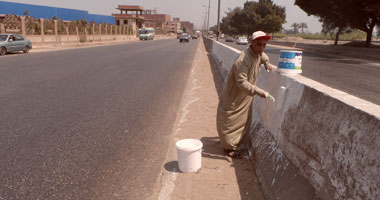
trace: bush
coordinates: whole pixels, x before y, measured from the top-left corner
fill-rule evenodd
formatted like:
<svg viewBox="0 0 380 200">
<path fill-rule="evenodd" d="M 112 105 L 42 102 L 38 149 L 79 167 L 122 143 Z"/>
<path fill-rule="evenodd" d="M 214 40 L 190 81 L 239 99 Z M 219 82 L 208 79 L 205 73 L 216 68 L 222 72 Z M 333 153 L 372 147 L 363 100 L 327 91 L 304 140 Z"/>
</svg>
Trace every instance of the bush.
<svg viewBox="0 0 380 200">
<path fill-rule="evenodd" d="M 318 33 L 313 34 L 309 33 L 300 34 L 302 33 L 294 34 L 275 33 L 274 32 L 273 37 L 278 38 L 282 38 L 286 36 L 295 37 L 300 37 L 304 39 L 324 40 L 335 40 L 336 35 L 329 35 Z M 366 38 L 366 33 L 362 31 L 358 30 L 355 30 L 349 33 L 340 34 L 339 39 L 340 41 L 343 40 L 349 41 L 354 40 L 365 40 Z"/>
</svg>

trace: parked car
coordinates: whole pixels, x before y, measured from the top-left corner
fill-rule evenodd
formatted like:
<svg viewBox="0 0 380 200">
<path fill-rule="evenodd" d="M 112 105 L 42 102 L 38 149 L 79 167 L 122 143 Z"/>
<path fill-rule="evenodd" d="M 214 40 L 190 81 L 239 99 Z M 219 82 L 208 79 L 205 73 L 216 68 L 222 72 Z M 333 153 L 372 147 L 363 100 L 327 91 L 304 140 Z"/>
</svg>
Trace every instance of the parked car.
<svg viewBox="0 0 380 200">
<path fill-rule="evenodd" d="M 18 34 L 0 34 L 0 56 L 3 55 L 4 55 L 9 52 L 23 51 L 24 53 L 28 53 L 31 48 L 32 50 L 32 44 L 30 40 L 26 39 L 22 36 Z"/>
<path fill-rule="evenodd" d="M 186 33 L 182 33 L 179 38 L 179 41 L 180 43 L 185 42 L 189 42 L 190 38 L 190 36 Z"/>
<path fill-rule="evenodd" d="M 236 44 L 241 45 L 247 45 L 248 43 L 248 41 L 246 37 L 239 37 L 236 42 Z"/>
<path fill-rule="evenodd" d="M 231 36 L 227 36 L 225 39 L 225 42 L 233 42 L 233 38 Z"/>
</svg>

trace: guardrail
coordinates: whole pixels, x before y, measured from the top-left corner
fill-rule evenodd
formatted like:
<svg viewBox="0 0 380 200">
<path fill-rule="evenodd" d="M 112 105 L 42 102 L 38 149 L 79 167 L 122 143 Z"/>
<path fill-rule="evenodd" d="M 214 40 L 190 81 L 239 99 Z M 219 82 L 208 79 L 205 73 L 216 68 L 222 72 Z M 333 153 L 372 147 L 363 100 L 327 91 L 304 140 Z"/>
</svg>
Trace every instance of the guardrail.
<svg viewBox="0 0 380 200">
<path fill-rule="evenodd" d="M 380 106 L 334 89 L 299 75 L 286 75 L 275 72 L 267 72 L 261 68 L 257 85 L 275 96 L 276 103 L 259 98 L 255 98 L 252 107 L 252 119 L 249 138 L 251 143 L 250 147 L 251 159 L 265 195 L 267 199 L 380 199 L 380 157 Z M 233 62 L 240 52 L 216 41 L 203 37 L 206 48 L 218 65 L 224 81 Z"/>
</svg>

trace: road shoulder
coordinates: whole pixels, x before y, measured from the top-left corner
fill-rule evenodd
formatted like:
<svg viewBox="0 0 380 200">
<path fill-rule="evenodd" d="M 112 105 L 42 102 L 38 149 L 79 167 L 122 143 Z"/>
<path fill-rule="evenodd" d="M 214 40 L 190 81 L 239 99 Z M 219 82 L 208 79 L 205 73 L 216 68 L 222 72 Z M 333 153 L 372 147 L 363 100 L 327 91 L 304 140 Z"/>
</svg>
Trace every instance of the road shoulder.
<svg viewBox="0 0 380 200">
<path fill-rule="evenodd" d="M 216 199 L 220 200 L 227 199 L 264 199 L 249 159 L 234 160 L 224 155 L 222 150 L 219 146 L 219 140 L 216 128 L 216 113 L 218 101 L 218 92 L 220 92 L 222 87 L 222 80 L 215 66 L 210 61 L 202 40 L 200 42 L 197 49 L 188 81 L 182 105 L 182 109 L 174 129 L 174 137 L 165 163 L 163 168 L 160 191 L 157 198 L 161 200 L 178 199 L 200 200 L 205 199 L 209 200 Z M 187 138 L 192 138 L 201 140 L 203 144 L 202 165 L 201 169 L 195 173 L 181 173 L 178 169 L 177 156 L 174 143 L 179 140 Z"/>
</svg>

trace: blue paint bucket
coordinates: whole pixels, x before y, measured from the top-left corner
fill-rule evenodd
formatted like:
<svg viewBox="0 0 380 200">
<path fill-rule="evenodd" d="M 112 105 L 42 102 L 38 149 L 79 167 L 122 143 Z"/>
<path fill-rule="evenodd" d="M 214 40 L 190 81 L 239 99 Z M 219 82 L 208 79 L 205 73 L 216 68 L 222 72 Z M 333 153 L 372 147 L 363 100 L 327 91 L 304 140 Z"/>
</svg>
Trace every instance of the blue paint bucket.
<svg viewBox="0 0 380 200">
<path fill-rule="evenodd" d="M 302 73 L 302 67 L 301 69 L 302 59 L 302 51 L 282 50 L 280 50 L 280 57 L 279 61 L 278 70 L 279 71 L 283 73 Z"/>
</svg>

